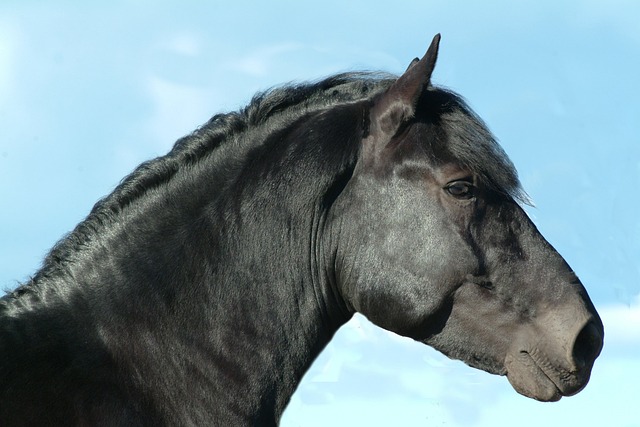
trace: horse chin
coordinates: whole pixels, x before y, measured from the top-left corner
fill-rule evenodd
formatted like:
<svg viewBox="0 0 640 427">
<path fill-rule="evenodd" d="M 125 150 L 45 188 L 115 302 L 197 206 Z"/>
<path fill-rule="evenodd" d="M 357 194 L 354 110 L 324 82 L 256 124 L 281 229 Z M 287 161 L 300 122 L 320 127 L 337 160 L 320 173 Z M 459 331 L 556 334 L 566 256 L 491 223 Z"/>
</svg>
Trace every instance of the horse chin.
<svg viewBox="0 0 640 427">
<path fill-rule="evenodd" d="M 509 381 L 513 388 L 519 393 L 525 396 L 539 401 L 548 402 L 558 401 L 564 395 L 556 384 L 535 361 L 527 352 L 520 352 L 514 355 L 508 354 L 505 360 L 506 374 Z"/>
</svg>

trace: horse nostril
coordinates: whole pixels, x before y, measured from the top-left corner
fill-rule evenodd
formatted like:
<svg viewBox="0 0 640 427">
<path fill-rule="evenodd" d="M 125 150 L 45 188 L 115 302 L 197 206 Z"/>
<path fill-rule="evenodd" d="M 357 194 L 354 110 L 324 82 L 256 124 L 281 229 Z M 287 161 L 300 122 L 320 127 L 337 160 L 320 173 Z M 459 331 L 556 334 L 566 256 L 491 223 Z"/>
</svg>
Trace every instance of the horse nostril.
<svg viewBox="0 0 640 427">
<path fill-rule="evenodd" d="M 595 360 L 601 351 L 603 338 L 601 333 L 593 321 L 589 321 L 583 328 L 578 335 L 574 344 L 573 353 L 573 358 L 575 365 L 578 370 L 591 365 Z"/>
</svg>

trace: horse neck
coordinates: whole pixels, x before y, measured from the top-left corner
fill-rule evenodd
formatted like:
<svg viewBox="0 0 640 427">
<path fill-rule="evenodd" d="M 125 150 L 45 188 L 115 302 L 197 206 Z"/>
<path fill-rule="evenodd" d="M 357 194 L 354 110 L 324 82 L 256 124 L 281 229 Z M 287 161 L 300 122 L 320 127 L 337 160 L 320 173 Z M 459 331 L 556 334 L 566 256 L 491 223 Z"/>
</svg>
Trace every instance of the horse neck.
<svg viewBox="0 0 640 427">
<path fill-rule="evenodd" d="M 32 285 L 31 300 L 46 293 L 38 319 L 45 310 L 65 324 L 70 337 L 92 332 L 103 351 L 114 364 L 133 401 L 156 401 L 169 418 L 182 419 L 185 400 L 207 408 L 234 408 L 228 419 L 268 424 L 278 419 L 306 369 L 350 314 L 340 307 L 324 267 L 330 263 L 321 237 L 326 197 L 340 178 L 334 173 L 312 176 L 317 165 L 299 164 L 287 167 L 277 162 L 271 172 L 283 167 L 285 174 L 246 170 L 221 185 L 222 178 L 201 172 L 209 169 L 206 164 L 184 171 L 164 186 L 150 191 L 123 209 L 106 230 L 90 239 L 77 254 L 72 254 L 56 277 L 41 277 Z M 22 310 L 22 319 L 27 323 L 38 304 Z M 83 324 L 73 328 L 73 319 L 82 319 Z"/>
<path fill-rule="evenodd" d="M 272 164 L 269 170 L 252 169 L 251 173 L 236 180 L 227 193 L 231 198 L 220 205 L 220 210 L 215 213 L 211 226 L 223 224 L 217 252 L 223 255 L 224 274 L 219 276 L 224 283 L 211 300 L 223 301 L 227 311 L 218 311 L 217 338 L 226 352 L 219 355 L 227 372 L 241 373 L 237 382 L 260 384 L 260 402 L 256 402 L 264 413 L 256 419 L 266 422 L 274 417 L 279 418 L 301 377 L 338 328 L 350 315 L 336 295 L 331 273 L 326 267 L 334 264 L 323 236 L 327 194 L 339 187 L 344 177 L 334 173 L 313 173 L 319 166 L 287 160 L 287 168 L 278 162 L 284 158 L 276 156 L 272 161 L 261 161 L 261 165 Z M 281 170 L 282 174 L 271 174 L 275 170 Z M 233 402 L 238 396 L 231 396 Z"/>
</svg>

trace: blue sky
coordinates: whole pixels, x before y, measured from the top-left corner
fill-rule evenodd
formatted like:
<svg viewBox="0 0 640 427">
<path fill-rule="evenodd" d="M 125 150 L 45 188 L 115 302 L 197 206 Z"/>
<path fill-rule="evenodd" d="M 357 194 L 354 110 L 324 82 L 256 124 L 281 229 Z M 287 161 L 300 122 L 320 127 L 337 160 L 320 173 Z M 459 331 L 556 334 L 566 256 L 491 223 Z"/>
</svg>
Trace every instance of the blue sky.
<svg viewBox="0 0 640 427">
<path fill-rule="evenodd" d="M 100 5 L 95 2 L 6 0 L 0 3 L 0 287 L 11 288 L 35 272 L 48 249 L 87 214 L 92 205 L 140 162 L 168 151 L 175 140 L 206 121 L 214 113 L 241 108 L 256 91 L 294 80 L 313 80 L 339 71 L 368 69 L 401 73 L 412 58 L 422 55 L 435 32 L 444 35 L 434 81 L 461 93 L 497 136 L 516 165 L 524 185 L 536 206 L 527 210 L 545 236 L 559 250 L 582 279 L 605 321 L 606 343 L 589 385 L 581 394 L 554 404 L 541 404 L 515 394 L 506 380 L 476 371 L 409 340 L 387 333 L 358 316 L 342 329 L 314 365 L 295 394 L 282 422 L 284 426 L 354 425 L 446 425 L 450 426 L 555 425 L 570 419 L 572 425 L 603 425 L 615 418 L 618 426 L 640 426 L 636 404 L 640 381 L 640 216 L 640 83 L 640 3 L 632 1 L 494 1 L 490 2 L 424 1 L 223 2 L 182 2 L 114 1 Z"/>
</svg>

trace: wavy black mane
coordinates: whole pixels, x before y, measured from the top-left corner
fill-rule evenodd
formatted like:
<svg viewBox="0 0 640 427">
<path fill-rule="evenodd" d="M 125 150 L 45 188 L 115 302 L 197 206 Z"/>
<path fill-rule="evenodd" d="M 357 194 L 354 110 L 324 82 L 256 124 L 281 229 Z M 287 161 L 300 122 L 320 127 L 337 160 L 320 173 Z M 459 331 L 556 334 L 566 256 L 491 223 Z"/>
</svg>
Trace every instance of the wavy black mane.
<svg viewBox="0 0 640 427">
<path fill-rule="evenodd" d="M 256 94 L 248 105 L 239 111 L 215 115 L 206 123 L 190 134 L 178 140 L 169 153 L 141 164 L 116 187 L 113 192 L 96 203 L 87 218 L 55 245 L 46 257 L 41 268 L 27 285 L 55 275 L 67 260 L 69 255 L 83 246 L 106 225 L 111 223 L 121 210 L 150 190 L 170 181 L 182 167 L 195 164 L 215 151 L 236 143 L 240 134 L 269 122 L 272 128 L 282 127 L 309 113 L 340 104 L 355 102 L 371 98 L 385 89 L 395 80 L 393 76 L 381 73 L 354 72 L 338 74 L 317 82 L 281 86 Z M 27 290 L 25 285 L 13 290 L 13 295 L 17 296 Z"/>
<path fill-rule="evenodd" d="M 255 127 L 262 125 L 268 120 L 279 119 L 284 125 L 312 111 L 327 108 L 338 104 L 352 102 L 370 98 L 391 84 L 395 78 L 372 73 L 342 73 L 318 82 L 278 87 L 255 95 L 248 106 L 239 111 L 215 115 L 205 124 L 189 135 L 178 140 L 168 154 L 143 163 L 131 174 L 125 178 L 111 194 L 96 204 L 91 215 L 106 211 L 117 211 L 148 190 L 169 180 L 183 165 L 195 163 L 222 145 L 233 141 L 237 135 Z"/>
</svg>

